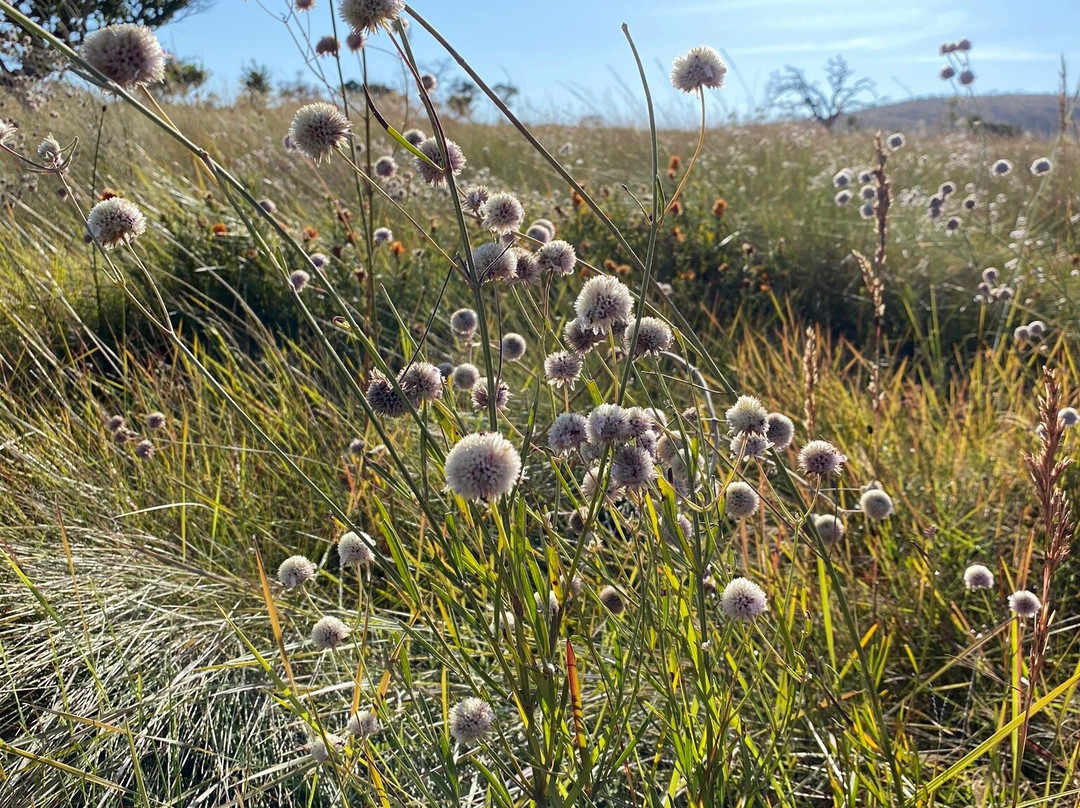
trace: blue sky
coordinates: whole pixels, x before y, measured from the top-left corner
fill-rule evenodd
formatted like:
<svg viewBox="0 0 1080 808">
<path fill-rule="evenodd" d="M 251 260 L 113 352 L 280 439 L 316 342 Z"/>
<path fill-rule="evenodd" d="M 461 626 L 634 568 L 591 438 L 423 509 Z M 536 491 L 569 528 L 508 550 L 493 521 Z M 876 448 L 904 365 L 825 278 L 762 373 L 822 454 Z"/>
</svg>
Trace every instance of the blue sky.
<svg viewBox="0 0 1080 808">
<path fill-rule="evenodd" d="M 541 3 L 518 0 L 415 0 L 414 4 L 490 83 L 507 81 L 521 88 L 520 108 L 531 118 L 557 118 L 572 121 L 587 113 L 630 122 L 640 114 L 640 93 L 636 70 L 619 25 L 627 22 L 645 62 L 661 115 L 669 123 L 684 123 L 693 116 L 693 102 L 666 87 L 666 73 L 674 56 L 697 44 L 709 44 L 725 52 L 734 68 L 712 114 L 722 116 L 722 105 L 743 115 L 760 101 L 770 73 L 786 64 L 797 65 L 816 78 L 828 57 L 842 53 L 857 73 L 876 80 L 878 94 L 892 100 L 952 92 L 937 76 L 939 42 L 968 36 L 974 47 L 970 53 L 978 92 L 1055 92 L 1061 55 L 1068 61 L 1074 88 L 1080 75 L 1080 3 L 1076 0 L 920 0 L 876 6 L 861 0 L 672 0 L 668 3 L 637 0 L 547 0 Z M 281 19 L 290 9 L 285 0 L 219 0 L 208 10 L 162 28 L 158 33 L 167 51 L 200 61 L 212 72 L 209 89 L 225 95 L 235 92 L 243 66 L 252 61 L 269 66 L 279 81 L 311 76 L 293 36 L 309 30 L 312 40 L 330 32 L 330 1 L 317 0 L 313 10 L 297 16 L 291 30 Z M 369 66 L 374 80 L 400 85 L 401 69 L 382 34 L 369 43 Z M 415 26 L 412 40 L 420 65 L 450 80 L 459 76 L 437 45 Z M 359 78 L 355 57 L 345 53 L 346 78 Z"/>
</svg>

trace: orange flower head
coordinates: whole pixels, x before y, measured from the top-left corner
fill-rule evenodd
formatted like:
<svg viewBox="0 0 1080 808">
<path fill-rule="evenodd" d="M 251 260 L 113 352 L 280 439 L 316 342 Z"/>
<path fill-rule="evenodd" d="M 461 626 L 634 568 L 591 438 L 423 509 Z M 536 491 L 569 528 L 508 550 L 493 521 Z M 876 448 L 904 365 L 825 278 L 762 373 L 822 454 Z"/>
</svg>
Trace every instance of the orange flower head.
<svg viewBox="0 0 1080 808">
<path fill-rule="evenodd" d="M 714 202 L 711 211 L 713 216 L 717 219 L 721 219 L 727 207 L 727 203 L 725 199 L 719 196 Z"/>
</svg>

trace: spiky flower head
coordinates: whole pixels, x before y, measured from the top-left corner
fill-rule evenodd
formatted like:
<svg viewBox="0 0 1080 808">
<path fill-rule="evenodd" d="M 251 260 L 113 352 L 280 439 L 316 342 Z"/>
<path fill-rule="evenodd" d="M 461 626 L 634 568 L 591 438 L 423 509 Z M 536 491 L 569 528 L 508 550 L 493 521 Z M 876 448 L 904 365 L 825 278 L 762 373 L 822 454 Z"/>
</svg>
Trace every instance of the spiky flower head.
<svg viewBox="0 0 1080 808">
<path fill-rule="evenodd" d="M 367 709 L 351 715 L 347 723 L 346 729 L 349 734 L 361 737 L 370 737 L 379 731 L 380 725 L 377 715 L 373 710 Z"/>
<path fill-rule="evenodd" d="M 860 497 L 860 508 L 871 520 L 878 521 L 886 519 L 895 512 L 892 498 L 885 492 L 878 488 L 870 488 Z"/>
<path fill-rule="evenodd" d="M 842 464 L 848 459 L 832 444 L 823 440 L 813 440 L 806 444 L 799 453 L 798 462 L 800 468 L 806 475 L 825 476 L 839 473 L 842 469 Z"/>
<path fill-rule="evenodd" d="M 352 531 L 348 531 L 339 539 L 338 549 L 341 566 L 365 566 L 371 564 L 375 557 L 372 547 L 373 541 L 370 536 Z"/>
<path fill-rule="evenodd" d="M 572 245 L 562 239 L 547 240 L 537 251 L 537 260 L 542 271 L 548 271 L 557 275 L 569 275 L 573 273 L 577 260 L 576 253 Z"/>
<path fill-rule="evenodd" d="M 448 717 L 448 726 L 450 734 L 457 742 L 465 745 L 472 744 L 478 741 L 492 728 L 495 718 L 492 708 L 486 701 L 475 697 L 468 697 L 457 703 L 450 711 Z"/>
<path fill-rule="evenodd" d="M 545 380 L 552 386 L 573 388 L 582 371 L 584 364 L 583 358 L 578 354 L 566 351 L 558 351 L 546 357 L 544 363 Z"/>
<path fill-rule="evenodd" d="M 472 386 L 471 397 L 473 407 L 478 410 L 486 410 L 489 406 L 489 395 L 487 383 L 482 377 Z M 509 387 L 505 381 L 496 379 L 495 404 L 496 410 L 501 411 L 505 409 L 511 396 Z"/>
<path fill-rule="evenodd" d="M 582 356 L 604 340 L 604 334 L 586 326 L 579 318 L 567 323 L 562 334 L 571 351 Z"/>
<path fill-rule="evenodd" d="M 419 129 L 414 128 L 405 131 L 402 136 L 410 145 L 417 146 L 429 137 L 426 133 Z"/>
<path fill-rule="evenodd" d="M 313 628 L 311 634 L 311 641 L 318 651 L 335 650 L 348 636 L 350 631 L 347 625 L 339 619 L 331 616 L 327 616 L 320 619 Z"/>
<path fill-rule="evenodd" d="M 479 212 L 482 217 L 482 223 L 484 227 L 500 235 L 518 230 L 524 220 L 524 209 L 517 197 L 510 193 L 500 192 L 491 195 L 483 204 Z"/>
<path fill-rule="evenodd" d="M 165 428 L 167 421 L 167 416 L 161 412 L 152 412 L 146 416 L 145 422 L 147 429 L 154 430 L 159 430 Z"/>
<path fill-rule="evenodd" d="M 601 404 L 594 408 L 588 418 L 587 425 L 588 439 L 591 444 L 614 444 L 629 438 L 629 424 L 626 412 L 622 407 L 616 404 Z"/>
<path fill-rule="evenodd" d="M 542 245 L 551 241 L 553 237 L 551 232 L 546 228 L 534 223 L 526 231 L 526 237 L 538 242 Z"/>
<path fill-rule="evenodd" d="M 109 417 L 106 421 L 106 428 L 112 432 L 116 432 L 124 427 L 126 423 L 124 416 L 117 414 Z"/>
<path fill-rule="evenodd" d="M 155 449 L 154 444 L 149 439 L 144 439 L 138 443 L 135 449 L 135 456 L 141 460 L 148 460 L 153 456 Z"/>
<path fill-rule="evenodd" d="M 975 81 L 975 74 L 969 69 L 965 69 L 960 72 L 958 78 L 959 83 L 964 86 L 969 86 Z"/>
<path fill-rule="evenodd" d="M 581 492 L 584 499 L 591 502 L 600 490 L 600 484 L 603 480 L 599 466 L 594 466 L 583 474 L 581 485 Z M 606 503 L 613 504 L 618 499 L 622 492 L 621 486 L 609 474 L 602 495 Z"/>
<path fill-rule="evenodd" d="M 367 38 L 365 33 L 360 31 L 350 31 L 346 38 L 346 44 L 350 51 L 355 53 L 363 49 L 366 43 Z"/>
<path fill-rule="evenodd" d="M 59 143 L 50 133 L 42 141 L 38 146 L 36 152 L 36 156 L 39 163 L 49 168 L 60 168 L 63 162 L 63 152 Z"/>
<path fill-rule="evenodd" d="M 752 432 L 742 432 L 734 435 L 729 444 L 731 453 L 734 458 L 751 459 L 761 460 L 765 458 L 771 445 L 764 433 Z"/>
<path fill-rule="evenodd" d="M 347 117 L 334 105 L 321 101 L 302 106 L 295 114 L 290 127 L 289 136 L 295 148 L 318 164 L 327 159 L 351 134 L 351 125 Z"/>
<path fill-rule="evenodd" d="M 393 231 L 388 227 L 378 227 L 373 232 L 373 241 L 375 245 L 385 244 L 393 241 Z"/>
<path fill-rule="evenodd" d="M 793 439 L 795 430 L 793 421 L 786 415 L 779 413 L 769 413 L 766 420 L 765 436 L 777 452 L 782 451 L 788 447 Z"/>
<path fill-rule="evenodd" d="M 1042 606 L 1040 599 L 1034 593 L 1024 590 L 1018 590 L 1008 597 L 1008 605 L 1010 610 L 1019 617 L 1024 618 L 1034 617 L 1038 613 Z"/>
<path fill-rule="evenodd" d="M 596 332 L 607 333 L 618 323 L 625 323 L 630 317 L 633 304 L 632 296 L 628 288 L 617 279 L 610 276 L 597 276 L 586 282 L 575 302 L 575 311 L 582 326 Z"/>
<path fill-rule="evenodd" d="M 477 433 L 463 437 L 446 455 L 444 467 L 447 484 L 450 490 L 466 499 L 491 501 L 511 491 L 521 475 L 521 460 L 517 449 L 507 440 L 498 433 Z"/>
<path fill-rule="evenodd" d="M 438 367 L 430 363 L 421 361 L 414 361 L 411 365 L 404 369 L 398 377 L 399 384 L 409 401 L 416 407 L 425 402 L 432 402 L 440 398 L 443 390 L 443 376 Z"/>
<path fill-rule="evenodd" d="M 446 181 L 444 156 L 437 140 L 430 136 L 416 147 L 428 160 L 422 160 L 418 157 L 414 159 L 415 167 L 422 178 L 428 185 L 435 186 L 442 185 Z M 451 173 L 455 176 L 460 174 L 466 163 L 465 157 L 460 147 L 454 142 L 447 139 L 445 143 Z"/>
<path fill-rule="evenodd" d="M 475 213 L 479 213 L 490 196 L 489 189 L 483 185 L 477 185 L 470 187 L 464 191 L 463 198 L 465 206 Z"/>
<path fill-rule="evenodd" d="M 721 607 L 724 613 L 731 619 L 744 620 L 752 620 L 765 612 L 767 608 L 767 597 L 762 588 L 755 583 L 744 577 L 737 577 L 727 584 L 721 596 Z"/>
<path fill-rule="evenodd" d="M 475 310 L 468 308 L 462 308 L 453 312 L 450 318 L 450 323 L 451 329 L 455 335 L 464 338 L 471 337 L 475 332 L 478 326 L 478 316 Z"/>
<path fill-rule="evenodd" d="M 146 231 L 146 218 L 135 204 L 121 197 L 115 196 L 95 204 L 87 218 L 87 226 L 91 235 L 104 249 L 109 250 L 128 243 Z"/>
<path fill-rule="evenodd" d="M 875 186 L 866 184 L 860 188 L 859 196 L 864 202 L 868 202 L 874 200 L 877 194 L 877 190 Z"/>
<path fill-rule="evenodd" d="M 463 363 L 456 366 L 450 377 L 455 389 L 460 390 L 471 390 L 480 377 L 479 369 L 474 365 L 470 363 Z"/>
<path fill-rule="evenodd" d="M 508 332 L 502 337 L 501 344 L 501 353 L 504 360 L 512 362 L 519 360 L 525 355 L 527 348 L 527 343 L 524 337 L 518 333 L 514 332 Z"/>
<path fill-rule="evenodd" d="M 340 3 L 339 12 L 341 17 L 354 31 L 362 33 L 377 33 L 380 27 L 397 19 L 404 9 L 404 0 L 344 0 Z"/>
<path fill-rule="evenodd" d="M 715 49 L 704 45 L 692 48 L 684 55 L 677 57 L 674 61 L 670 76 L 673 88 L 689 93 L 705 88 L 718 89 L 723 87 L 727 67 L 720 55 Z"/>
<path fill-rule="evenodd" d="M 673 340 L 673 335 L 670 327 L 661 319 L 651 316 L 641 317 L 637 335 L 632 347 L 630 343 L 633 330 L 632 326 L 628 326 L 624 335 L 624 348 L 636 358 L 652 355 L 658 355 L 669 348 Z"/>
<path fill-rule="evenodd" d="M 905 145 L 906 139 L 902 133 L 897 132 L 887 136 L 886 143 L 889 149 L 895 151 L 900 149 Z"/>
<path fill-rule="evenodd" d="M 314 563 L 302 555 L 295 555 L 285 559 L 279 566 L 277 575 L 280 583 L 288 589 L 295 589 L 314 577 L 316 568 Z"/>
<path fill-rule="evenodd" d="M 369 405 L 375 414 L 380 416 L 394 418 L 406 415 L 409 411 L 406 399 L 399 395 L 385 375 L 376 369 L 371 369 L 368 387 L 364 394 Z"/>
<path fill-rule="evenodd" d="M 1038 177 L 1044 176 L 1050 172 L 1052 168 L 1052 163 L 1047 157 L 1041 157 L 1034 160 L 1031 165 L 1030 168 L 1032 174 Z"/>
<path fill-rule="evenodd" d="M 988 285 L 992 285 L 996 283 L 999 277 L 999 271 L 994 267 L 986 267 L 981 274 L 982 280 Z"/>
<path fill-rule="evenodd" d="M 1037 339 L 1042 337 L 1046 331 L 1046 324 L 1040 320 L 1034 320 L 1028 323 L 1028 328 L 1032 337 Z"/>
<path fill-rule="evenodd" d="M 1025 325 L 1019 325 L 1014 329 L 1013 336 L 1015 341 L 1020 342 L 1025 342 L 1031 338 L 1031 332 L 1029 326 Z"/>
<path fill-rule="evenodd" d="M 995 176 L 1005 176 L 1011 173 L 1013 167 L 1011 162 L 1006 159 L 998 159 L 991 165 L 991 174 Z"/>
<path fill-rule="evenodd" d="M 966 589 L 970 591 L 981 589 L 988 589 L 994 587 L 994 576 L 991 570 L 983 564 L 972 564 L 966 568 L 963 577 Z"/>
<path fill-rule="evenodd" d="M 166 57 L 158 39 L 147 26 L 131 23 L 123 23 L 103 27 L 87 35 L 81 47 L 82 55 L 90 65 L 127 91 L 139 86 L 159 83 L 164 80 Z"/>
<path fill-rule="evenodd" d="M 874 218 L 876 210 L 874 204 L 870 202 L 867 202 L 860 206 L 859 212 L 862 219 L 866 220 Z"/>
<path fill-rule="evenodd" d="M 619 485 L 629 489 L 646 488 L 657 477 L 652 456 L 647 450 L 639 446 L 624 444 L 617 447 L 612 455 L 611 479 Z"/>
<path fill-rule="evenodd" d="M 306 270 L 299 269 L 292 272 L 289 277 L 289 281 L 295 292 L 301 293 L 311 280 L 310 274 Z"/>
<path fill-rule="evenodd" d="M 1059 409 L 1057 416 L 1058 419 L 1064 427 L 1069 428 L 1075 427 L 1080 421 L 1080 414 L 1075 408 L 1069 407 Z"/>
<path fill-rule="evenodd" d="M 377 159 L 373 167 L 373 171 L 376 176 L 382 179 L 390 179 L 396 175 L 398 167 L 396 162 L 391 155 L 385 155 Z"/>
<path fill-rule="evenodd" d="M 429 93 L 434 92 L 437 88 L 438 83 L 437 78 L 432 74 L 426 73 L 420 76 L 421 86 Z"/>
<path fill-rule="evenodd" d="M 331 759 L 331 752 L 342 753 L 345 743 L 344 739 L 332 733 L 327 733 L 322 737 L 314 738 L 308 747 L 312 759 L 319 763 L 324 763 Z"/>
<path fill-rule="evenodd" d="M 628 436 L 636 439 L 654 430 L 656 426 L 656 420 L 653 411 L 637 406 L 625 408 L 624 413 L 626 421 L 626 431 Z"/>
<path fill-rule="evenodd" d="M 845 530 L 843 523 L 838 517 L 832 514 L 819 514 L 814 516 L 814 524 L 822 540 L 826 542 L 838 542 L 843 537 Z"/>
<path fill-rule="evenodd" d="M 613 614 L 617 615 L 623 613 L 626 608 L 626 603 L 621 592 L 613 586 L 607 585 L 600 590 L 598 597 L 602 605 Z"/>
<path fill-rule="evenodd" d="M 760 497 L 753 487 L 741 480 L 735 480 L 728 485 L 725 492 L 725 514 L 733 519 L 742 519 L 751 516 L 757 512 L 760 502 Z"/>
<path fill-rule="evenodd" d="M 338 55 L 340 48 L 340 44 L 336 37 L 332 35 L 325 35 L 318 40 L 315 46 L 315 53 L 319 56 L 323 56 Z"/>
<path fill-rule="evenodd" d="M 588 441 L 586 419 L 578 413 L 564 412 L 557 415 L 548 432 L 548 445 L 556 453 L 567 453 L 577 449 Z"/>
<path fill-rule="evenodd" d="M 939 71 L 939 77 L 943 80 L 950 80 L 956 76 L 956 70 L 952 65 L 946 64 L 941 67 Z"/>
<path fill-rule="evenodd" d="M 472 254 L 473 265 L 478 276 L 483 283 L 493 280 L 511 280 L 516 277 L 517 265 L 517 254 L 512 248 L 496 242 L 487 242 L 476 248 Z"/>
<path fill-rule="evenodd" d="M 768 413 L 758 398 L 747 395 L 740 395 L 733 406 L 727 410 L 725 415 L 731 434 L 751 433 L 749 432 L 764 434 L 766 430 Z"/>
</svg>

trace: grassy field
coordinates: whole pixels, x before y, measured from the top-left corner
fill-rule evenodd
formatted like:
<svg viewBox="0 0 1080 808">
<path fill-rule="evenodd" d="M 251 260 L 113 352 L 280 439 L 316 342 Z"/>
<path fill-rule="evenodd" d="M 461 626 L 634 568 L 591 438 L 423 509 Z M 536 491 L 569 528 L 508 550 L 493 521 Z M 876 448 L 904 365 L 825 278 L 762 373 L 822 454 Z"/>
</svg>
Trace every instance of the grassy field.
<svg viewBox="0 0 1080 808">
<path fill-rule="evenodd" d="M 99 94 L 57 85 L 39 110 L 5 99 L 0 118 L 19 124 L 5 144 L 0 251 L 0 806 L 141 806 L 1076 806 L 1080 797 L 1080 576 L 1070 504 L 1080 492 L 1072 407 L 1080 404 L 1080 249 L 1076 242 L 1078 143 L 1069 132 L 1053 140 L 910 132 L 895 150 L 865 134 L 830 134 L 800 123 L 708 129 L 696 161 L 697 132 L 485 125 L 459 120 L 419 91 L 377 103 L 395 130 L 442 128 L 468 159 L 463 172 L 426 185 L 419 162 L 354 95 L 348 99 L 354 137 L 321 166 L 282 142 L 301 102 L 158 105 L 140 91 Z M 540 256 L 539 217 L 577 251 L 573 270 L 528 281 L 484 280 L 472 250 L 499 237 L 463 203 L 476 183 L 520 199 L 517 245 Z M 550 385 L 544 359 L 569 347 L 565 325 L 588 317 L 601 275 L 619 280 L 620 314 L 601 328 L 572 387 Z M 146 217 L 146 231 L 108 251 L 88 236 L 87 213 L 109 195 L 132 201 Z M 429 364 L 475 365 L 482 385 L 506 381 L 507 406 L 476 405 L 456 374 L 424 397 L 408 379 Z M 778 437 L 754 458 L 737 436 L 760 409 L 793 420 L 791 445 Z M 460 442 L 475 433 L 499 433 L 509 445 L 463 476 Z M 557 416 L 588 417 L 588 441 L 565 453 L 550 444 Z M 818 476 L 805 451 L 826 440 L 843 470 Z M 648 316 L 671 327 L 671 342 L 640 356 L 631 335 L 664 332 Z M 47 134 L 79 144 L 70 163 L 36 147 Z M 299 554 L 317 570 L 297 587 L 278 567 Z M 454 334 L 451 312 L 474 309 L 476 332 Z M 834 176 L 848 168 L 854 200 L 837 205 Z M 633 426 L 607 406 L 653 408 Z M 384 154 L 397 161 L 394 177 L 368 180 Z M 1038 596 L 1038 611 L 1026 617 L 1020 590 Z M 357 541 L 373 558 L 343 565 Z M 467 480 L 484 480 L 492 495 L 476 497 Z"/>
</svg>

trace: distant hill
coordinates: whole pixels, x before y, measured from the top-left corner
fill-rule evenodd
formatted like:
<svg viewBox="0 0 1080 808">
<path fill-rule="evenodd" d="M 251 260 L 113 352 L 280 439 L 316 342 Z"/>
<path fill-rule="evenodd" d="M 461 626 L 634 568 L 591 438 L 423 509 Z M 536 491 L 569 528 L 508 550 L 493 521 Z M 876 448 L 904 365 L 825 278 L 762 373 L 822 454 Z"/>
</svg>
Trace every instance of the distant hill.
<svg viewBox="0 0 1080 808">
<path fill-rule="evenodd" d="M 977 97 L 974 102 L 950 97 L 926 98 L 879 106 L 860 111 L 854 115 L 854 127 L 872 129 L 941 132 L 964 126 L 969 117 L 978 116 L 988 127 L 992 127 L 1002 134 L 1019 134 L 1024 133 L 1041 136 L 1055 135 L 1060 129 L 1059 96 L 1047 94 L 1006 94 Z M 1072 120 L 1074 125 L 1080 124 L 1080 109 L 1073 109 Z"/>
</svg>

